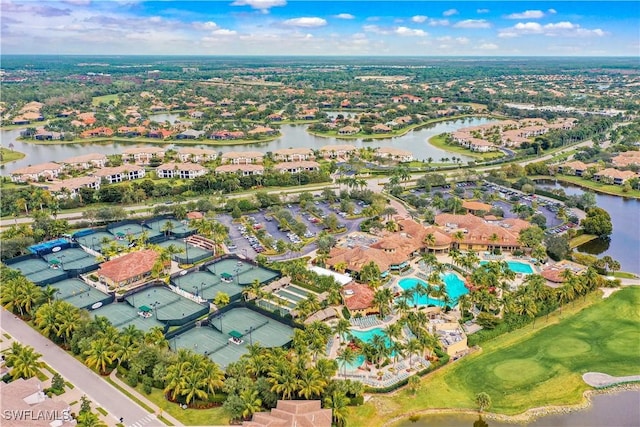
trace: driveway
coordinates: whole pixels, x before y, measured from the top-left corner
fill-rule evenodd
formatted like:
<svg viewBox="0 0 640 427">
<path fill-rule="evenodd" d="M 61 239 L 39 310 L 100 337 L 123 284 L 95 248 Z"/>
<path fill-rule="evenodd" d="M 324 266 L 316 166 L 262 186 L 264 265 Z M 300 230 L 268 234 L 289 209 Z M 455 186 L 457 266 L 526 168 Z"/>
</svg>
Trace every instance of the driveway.
<svg viewBox="0 0 640 427">
<path fill-rule="evenodd" d="M 42 360 L 50 366 L 67 380 L 78 388 L 92 400 L 96 405 L 105 409 L 116 418 L 123 417 L 125 425 L 130 426 L 135 425 L 139 427 L 147 424 L 152 426 L 150 414 L 80 362 L 55 345 L 49 340 L 37 332 L 5 309 L 1 309 L 0 314 L 2 329 L 23 344 L 31 346 L 42 355 Z"/>
</svg>

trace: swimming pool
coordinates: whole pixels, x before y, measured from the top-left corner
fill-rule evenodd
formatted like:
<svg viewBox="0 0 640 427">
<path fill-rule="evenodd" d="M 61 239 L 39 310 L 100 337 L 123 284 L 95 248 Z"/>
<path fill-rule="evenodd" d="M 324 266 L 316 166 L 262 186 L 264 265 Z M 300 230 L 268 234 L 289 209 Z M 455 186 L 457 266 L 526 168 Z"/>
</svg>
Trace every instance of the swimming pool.
<svg viewBox="0 0 640 427">
<path fill-rule="evenodd" d="M 441 276 L 447 293 L 451 301 L 451 305 L 456 305 L 460 296 L 469 293 L 469 291 L 465 285 L 464 281 L 455 273 L 447 273 L 442 275 Z M 414 295 L 411 304 L 420 306 L 431 305 L 442 307 L 444 304 L 442 300 L 423 295 Z M 426 286 L 425 282 L 416 278 L 402 278 L 398 283 L 403 290 L 414 289 L 419 282 L 424 286 Z"/>
<path fill-rule="evenodd" d="M 533 274 L 534 272 L 532 266 L 528 263 L 513 261 L 507 261 L 509 269 L 516 273 L 525 274 Z M 484 265 L 488 264 L 488 261 L 481 261 L 479 264 Z"/>
<path fill-rule="evenodd" d="M 391 347 L 391 342 L 385 335 L 383 329 L 379 328 L 375 328 L 365 331 L 360 331 L 352 329 L 350 330 L 350 334 L 354 337 L 368 343 L 372 341 L 374 336 L 385 336 L 385 342 L 387 347 Z M 353 363 L 347 363 L 345 366 L 347 370 L 355 370 L 363 364 L 365 360 L 365 355 L 358 355 L 356 359 Z M 342 365 L 339 365 L 341 370 L 343 369 Z M 393 355 L 396 353 L 392 353 L 392 357 Z"/>
</svg>

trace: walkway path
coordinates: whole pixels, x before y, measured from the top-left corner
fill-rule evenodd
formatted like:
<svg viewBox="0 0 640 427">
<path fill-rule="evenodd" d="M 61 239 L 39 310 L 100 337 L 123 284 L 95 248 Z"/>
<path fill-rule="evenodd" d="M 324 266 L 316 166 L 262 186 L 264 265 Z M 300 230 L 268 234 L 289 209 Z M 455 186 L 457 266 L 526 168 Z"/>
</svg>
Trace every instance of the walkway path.
<svg viewBox="0 0 640 427">
<path fill-rule="evenodd" d="M 42 354 L 42 360 L 79 389 L 91 400 L 117 418 L 123 417 L 125 425 L 130 426 L 141 427 L 145 425 L 154 426 L 158 425 L 158 421 L 146 411 L 94 372 L 43 336 L 13 314 L 2 308 L 0 312 L 0 322 L 4 331 L 23 344 L 33 347 L 38 353 Z"/>
<path fill-rule="evenodd" d="M 632 382 L 636 382 L 640 381 L 640 375 L 628 376 L 615 377 L 604 373 L 594 372 L 590 372 L 583 374 L 582 379 L 589 385 L 593 387 L 599 388 L 606 387 L 622 383 Z"/>
</svg>

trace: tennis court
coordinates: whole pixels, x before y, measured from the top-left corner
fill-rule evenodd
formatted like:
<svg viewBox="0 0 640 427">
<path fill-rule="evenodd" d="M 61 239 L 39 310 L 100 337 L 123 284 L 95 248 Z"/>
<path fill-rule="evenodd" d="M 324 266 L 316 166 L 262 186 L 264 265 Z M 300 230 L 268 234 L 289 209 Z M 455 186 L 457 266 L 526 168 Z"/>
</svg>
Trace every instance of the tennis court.
<svg viewBox="0 0 640 427">
<path fill-rule="evenodd" d="M 174 245 L 178 249 L 183 251 L 172 256 L 173 260 L 179 263 L 195 263 L 212 256 L 213 252 L 201 248 L 190 244 L 185 244 L 184 240 L 167 240 L 158 244 L 158 245 L 164 248 Z"/>
<path fill-rule="evenodd" d="M 206 267 L 212 273 L 222 276 L 223 274 L 230 275 L 237 280 L 238 284 L 242 286 L 249 286 L 256 278 L 262 285 L 280 276 L 278 273 L 235 258 L 221 260 Z"/>
<path fill-rule="evenodd" d="M 55 282 L 67 277 L 67 273 L 60 267 L 52 265 L 41 259 L 32 258 L 34 259 L 28 259 L 7 265 L 11 268 L 20 271 L 28 279 L 38 285 L 44 285 Z"/>
<path fill-rule="evenodd" d="M 209 308 L 179 295 L 164 287 L 151 287 L 143 290 L 125 298 L 128 303 L 136 309 L 145 306 L 153 310 L 153 315 L 158 321 L 177 325 L 182 324 L 208 313 Z"/>
<path fill-rule="evenodd" d="M 237 285 L 235 279 L 230 281 L 224 281 L 218 276 L 206 271 L 194 271 L 183 276 L 179 276 L 171 280 L 175 285 L 191 293 L 196 293 L 206 300 L 213 300 L 219 292 L 226 293 L 231 299 L 241 294 L 244 287 Z"/>
<path fill-rule="evenodd" d="M 116 240 L 114 235 L 107 232 L 101 231 L 84 236 L 80 237 L 76 237 L 75 240 L 83 246 L 88 247 L 96 251 L 101 252 L 102 247 L 108 245 L 112 242 L 115 242 L 119 245 L 123 246 L 127 246 L 127 242 L 122 240 Z"/>
<path fill-rule="evenodd" d="M 187 224 L 172 218 L 165 219 L 158 219 L 146 222 L 146 225 L 153 230 L 160 233 L 164 234 L 166 229 L 168 228 L 167 232 L 171 234 L 181 236 L 185 236 L 191 234 L 194 230 L 188 227 Z M 167 227 L 167 223 L 170 223 L 171 225 Z"/>
<path fill-rule="evenodd" d="M 123 329 L 130 325 L 134 325 L 138 329 L 144 332 L 148 331 L 155 326 L 164 329 L 165 325 L 153 317 L 144 318 L 138 314 L 139 310 L 126 303 L 112 303 L 92 311 L 90 312 L 95 316 L 101 316 L 106 318 L 111 322 L 113 326 L 119 329 Z"/>
<path fill-rule="evenodd" d="M 62 269 L 67 271 L 70 270 L 83 270 L 87 271 L 90 269 L 95 269 L 98 267 L 98 263 L 95 257 L 78 248 L 71 248 L 44 255 L 43 258 L 50 264 L 60 263 Z"/>
<path fill-rule="evenodd" d="M 66 301 L 79 308 L 89 308 L 99 302 L 104 302 L 110 298 L 109 296 L 90 286 L 81 280 L 77 279 L 67 279 L 57 282 L 51 286 L 57 290 L 55 297 L 57 299 Z"/>
<path fill-rule="evenodd" d="M 212 317 L 210 326 L 195 327 L 171 339 L 170 344 L 173 349 L 180 348 L 190 349 L 196 352 L 207 355 L 212 360 L 224 368 L 231 363 L 236 361 L 244 354 L 248 353 L 247 346 L 253 343 L 259 343 L 266 347 L 276 347 L 284 345 L 293 338 L 293 329 L 288 326 L 246 308 L 236 308 L 227 312 L 220 317 Z M 232 331 L 233 335 L 240 336 L 238 345 L 230 340 Z M 224 332 L 219 332 L 220 326 Z"/>
</svg>

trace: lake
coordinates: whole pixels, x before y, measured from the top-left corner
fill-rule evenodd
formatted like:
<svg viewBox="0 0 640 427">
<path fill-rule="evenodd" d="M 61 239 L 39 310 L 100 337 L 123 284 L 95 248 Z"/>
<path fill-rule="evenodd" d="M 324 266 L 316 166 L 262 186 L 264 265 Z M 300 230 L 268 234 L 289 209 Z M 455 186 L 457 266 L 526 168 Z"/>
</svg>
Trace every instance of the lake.
<svg viewBox="0 0 640 427">
<path fill-rule="evenodd" d="M 620 262 L 622 271 L 626 271 L 640 274 L 640 224 L 638 220 L 640 216 L 640 200 L 602 194 L 595 192 L 597 206 L 603 208 L 611 215 L 613 230 L 610 240 L 596 239 L 579 246 L 578 251 L 600 256 L 608 255 Z M 546 180 L 539 186 L 546 189 L 562 188 L 567 195 L 580 195 L 585 191 L 581 188 L 574 185 Z"/>
<path fill-rule="evenodd" d="M 269 142 L 254 144 L 230 145 L 192 145 L 206 148 L 215 149 L 223 152 L 255 150 L 267 152 L 285 148 L 300 147 L 317 149 L 325 145 L 336 144 L 349 144 L 359 147 L 374 147 L 391 146 L 411 151 L 416 159 L 425 160 L 431 157 L 434 162 L 439 162 L 441 158 L 455 156 L 461 158 L 465 162 L 474 159 L 470 157 L 442 150 L 429 144 L 427 139 L 444 132 L 452 132 L 460 128 L 494 122 L 497 120 L 483 118 L 467 118 L 437 123 L 423 128 L 411 131 L 402 136 L 388 139 L 365 141 L 361 139 L 351 140 L 345 140 L 317 137 L 306 132 L 307 125 L 292 125 L 286 124 L 281 126 L 282 136 L 275 140 Z M 0 174 L 7 175 L 14 170 L 31 165 L 53 161 L 60 161 L 67 158 L 93 152 L 109 155 L 121 153 L 125 148 L 136 146 L 162 145 L 172 149 L 176 146 L 172 143 L 159 143 L 161 144 L 110 142 L 98 143 L 89 141 L 70 144 L 50 145 L 40 145 L 16 139 L 20 136 L 20 129 L 0 131 L 0 142 L 4 148 L 13 143 L 15 150 L 26 154 L 26 158 L 6 164 L 0 169 Z M 178 118 L 178 114 L 157 114 L 150 116 L 150 119 L 160 122 L 167 120 L 171 122 Z"/>
<path fill-rule="evenodd" d="M 592 405 L 586 409 L 565 414 L 550 415 L 539 418 L 529 423 L 524 424 L 516 423 L 508 423 L 484 419 L 487 427 L 607 427 L 636 427 L 640 425 L 640 391 L 622 391 L 617 393 L 592 396 Z M 400 427 L 477 427 L 478 415 L 439 414 L 437 415 L 423 415 L 416 423 L 406 420 L 396 425 Z"/>
</svg>

